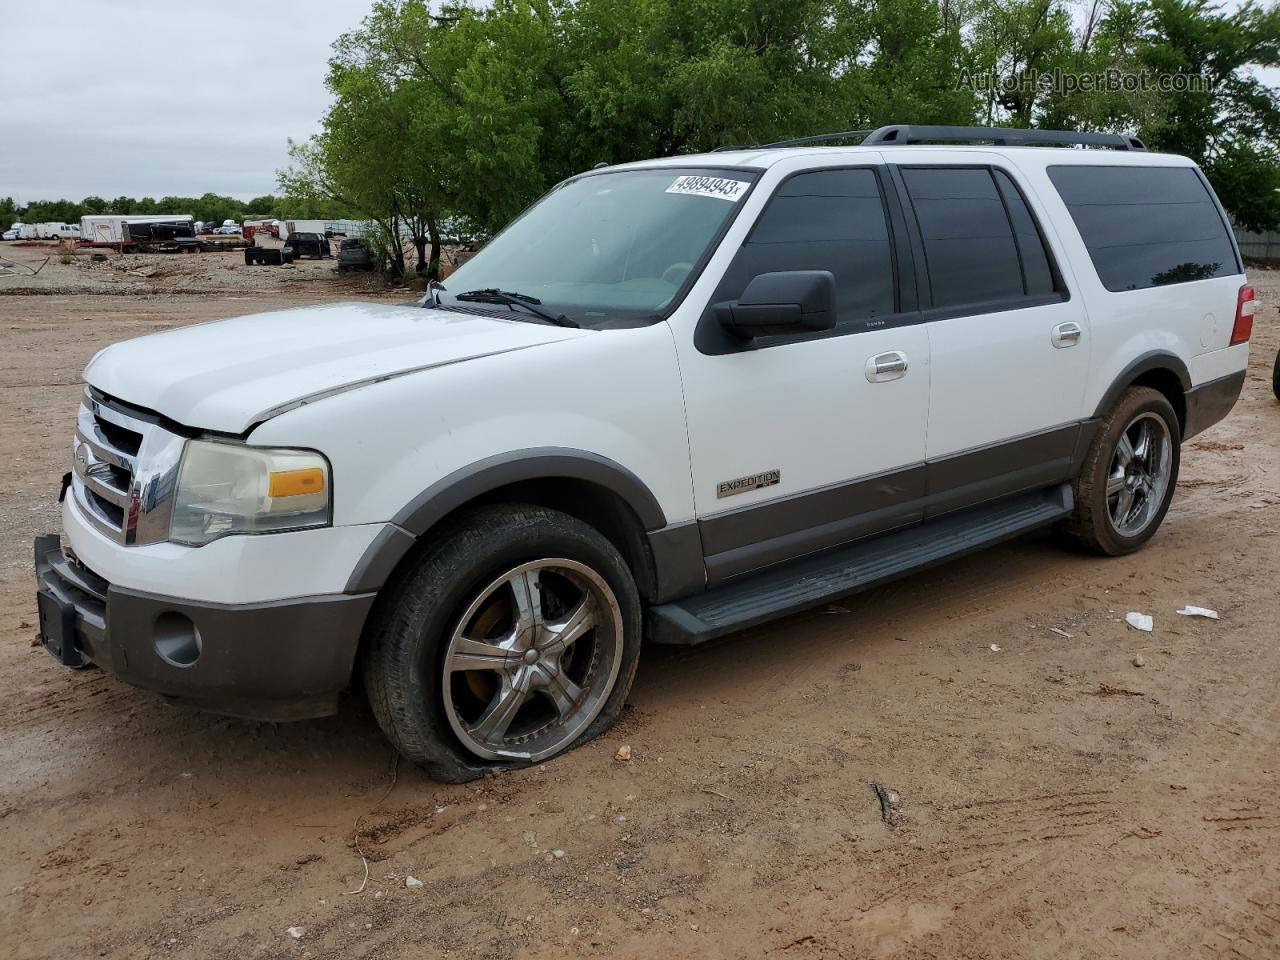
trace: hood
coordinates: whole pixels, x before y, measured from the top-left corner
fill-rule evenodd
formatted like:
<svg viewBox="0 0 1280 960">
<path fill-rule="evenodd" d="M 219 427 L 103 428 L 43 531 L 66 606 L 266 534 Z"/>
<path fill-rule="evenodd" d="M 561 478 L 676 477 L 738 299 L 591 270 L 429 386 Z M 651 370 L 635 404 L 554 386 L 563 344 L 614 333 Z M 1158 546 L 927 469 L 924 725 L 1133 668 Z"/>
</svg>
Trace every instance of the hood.
<svg viewBox="0 0 1280 960">
<path fill-rule="evenodd" d="M 98 353 L 84 370 L 86 382 L 105 393 L 191 427 L 240 434 L 252 426 L 302 404 L 382 380 L 435 367 L 587 335 L 590 331 L 408 306 L 395 306 L 352 302 L 263 313 L 185 327 L 116 344 Z"/>
</svg>

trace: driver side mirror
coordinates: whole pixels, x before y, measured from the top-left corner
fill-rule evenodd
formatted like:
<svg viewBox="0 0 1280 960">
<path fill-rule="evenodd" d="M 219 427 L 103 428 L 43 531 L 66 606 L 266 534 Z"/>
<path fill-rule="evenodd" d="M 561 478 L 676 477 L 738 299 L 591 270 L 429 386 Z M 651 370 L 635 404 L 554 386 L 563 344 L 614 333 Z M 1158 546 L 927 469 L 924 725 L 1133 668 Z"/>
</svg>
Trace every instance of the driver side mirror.
<svg viewBox="0 0 1280 960">
<path fill-rule="evenodd" d="M 836 317 L 836 292 L 834 276 L 830 271 L 812 270 L 797 270 L 759 274 L 750 282 L 737 301 L 718 302 L 714 307 L 715 316 L 724 330 L 743 338 L 796 334 L 833 329 Z"/>
</svg>

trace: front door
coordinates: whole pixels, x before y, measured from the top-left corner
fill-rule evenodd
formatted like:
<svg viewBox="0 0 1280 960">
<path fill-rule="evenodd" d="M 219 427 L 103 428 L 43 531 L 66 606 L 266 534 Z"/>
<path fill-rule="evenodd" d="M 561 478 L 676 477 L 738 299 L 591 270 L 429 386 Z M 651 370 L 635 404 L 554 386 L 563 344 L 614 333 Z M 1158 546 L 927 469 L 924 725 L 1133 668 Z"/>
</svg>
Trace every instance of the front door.
<svg viewBox="0 0 1280 960">
<path fill-rule="evenodd" d="M 753 277 L 762 273 L 791 270 L 830 270 L 837 281 L 837 324 L 832 332 L 742 341 L 718 327 L 709 303 L 692 336 L 677 334 L 686 399 L 695 503 L 710 584 L 920 519 L 930 376 L 930 341 L 915 312 L 914 294 L 899 289 L 896 265 L 907 251 L 900 211 L 886 181 L 884 168 L 869 165 L 825 170 L 771 171 L 760 186 L 777 185 L 717 288 L 711 303 L 736 299 Z"/>
</svg>

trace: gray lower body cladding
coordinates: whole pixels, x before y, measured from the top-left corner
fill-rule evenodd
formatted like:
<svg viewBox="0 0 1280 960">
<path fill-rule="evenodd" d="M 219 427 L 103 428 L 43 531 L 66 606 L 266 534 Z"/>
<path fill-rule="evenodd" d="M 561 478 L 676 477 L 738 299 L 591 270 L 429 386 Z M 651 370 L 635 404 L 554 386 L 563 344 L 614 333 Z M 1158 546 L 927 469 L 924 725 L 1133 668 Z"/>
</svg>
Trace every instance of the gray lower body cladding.
<svg viewBox="0 0 1280 960">
<path fill-rule="evenodd" d="M 1227 416 L 1239 398 L 1246 376 L 1246 370 L 1241 371 L 1198 385 L 1185 393 L 1186 424 L 1183 433 L 1184 440 L 1199 434 Z"/>
<path fill-rule="evenodd" d="M 95 665 L 133 685 L 216 712 L 265 720 L 301 719 L 334 713 L 338 694 L 349 684 L 359 640 L 374 594 L 319 596 L 276 602 L 234 605 L 196 602 L 135 592 L 111 584 L 64 553 L 58 536 L 48 535 L 35 539 L 35 558 L 42 633 L 51 652 L 68 666 Z M 44 622 L 58 616 L 59 624 Z"/>
</svg>

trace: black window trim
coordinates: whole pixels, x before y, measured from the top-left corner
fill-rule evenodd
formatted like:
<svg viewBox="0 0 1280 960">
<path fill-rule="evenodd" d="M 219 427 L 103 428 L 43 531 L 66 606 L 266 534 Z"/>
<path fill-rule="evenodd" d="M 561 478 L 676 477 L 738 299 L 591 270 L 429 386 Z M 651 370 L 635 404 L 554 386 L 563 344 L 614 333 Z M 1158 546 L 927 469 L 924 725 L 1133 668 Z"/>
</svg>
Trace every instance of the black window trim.
<svg viewBox="0 0 1280 960">
<path fill-rule="evenodd" d="M 907 218 L 907 229 L 912 235 L 912 247 L 918 250 L 921 266 L 917 271 L 921 301 L 920 322 L 930 322 L 1030 308 L 1071 301 L 1072 294 L 1059 267 L 1057 252 L 1049 241 L 1034 207 L 1028 202 L 1026 194 L 1012 169 L 996 163 L 915 163 L 891 162 L 890 167 L 897 187 L 904 197 L 904 207 L 910 207 L 911 216 Z M 1005 213 L 1022 273 L 1024 292 L 1026 288 L 1026 274 L 1016 230 L 994 173 L 999 171 L 1005 174 L 1022 200 L 1046 254 L 1055 290 L 1049 294 L 1019 296 L 938 307 L 933 306 L 932 286 L 927 257 L 924 251 L 922 231 L 901 171 L 905 169 L 981 169 L 987 171 Z"/>
<path fill-rule="evenodd" d="M 1025 257 L 1023 253 L 1022 244 L 1019 240 L 1019 234 L 1014 224 L 1007 199 L 999 181 L 995 174 L 995 169 L 989 167 L 989 172 L 1007 221 L 1010 226 L 1024 291 L 1024 295 L 1029 295 L 1029 280 Z M 1056 292 L 1059 285 L 1044 239 L 1033 219 L 1033 225 L 1046 256 L 1053 286 Z M 1030 207 L 1026 204 L 1025 197 L 1021 197 L 1023 205 L 1030 216 Z M 1005 172 L 1006 179 L 1012 184 L 1016 192 L 1018 187 Z"/>
<path fill-rule="evenodd" d="M 694 329 L 694 346 L 701 354 L 712 356 L 767 349 L 912 325 L 923 322 L 919 307 L 919 291 L 915 276 L 915 256 L 909 241 L 909 231 L 897 189 L 890 181 L 889 165 L 879 161 L 865 160 L 859 162 L 837 163 L 797 170 L 787 174 L 776 184 L 734 253 L 734 258 L 750 240 L 785 184 L 797 176 L 833 171 L 868 170 L 876 177 L 889 240 L 891 268 L 893 272 L 894 312 L 872 319 L 850 320 L 829 330 L 797 335 L 749 339 L 716 336 L 720 329 L 714 314 L 714 296 L 705 306 Z"/>
<path fill-rule="evenodd" d="M 1184 165 L 1179 164 L 1103 164 L 1058 163 L 1046 166 L 1045 175 L 1065 208 L 1089 258 L 1090 266 L 1102 290 L 1108 294 L 1130 294 L 1189 283 L 1197 283 L 1245 274 L 1243 259 L 1239 249 L 1234 229 L 1226 211 L 1199 164 Z M 1191 169 L 1204 189 L 1224 228 L 1235 259 L 1236 272 L 1218 277 L 1181 281 L 1177 284 L 1155 285 L 1117 290 L 1113 290 L 1103 281 L 1078 225 L 1071 211 L 1071 206 L 1061 194 L 1049 173 L 1056 168 L 1094 168 L 1098 167 L 1121 169 Z"/>
</svg>

